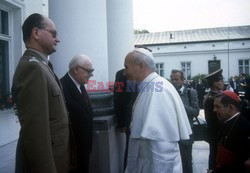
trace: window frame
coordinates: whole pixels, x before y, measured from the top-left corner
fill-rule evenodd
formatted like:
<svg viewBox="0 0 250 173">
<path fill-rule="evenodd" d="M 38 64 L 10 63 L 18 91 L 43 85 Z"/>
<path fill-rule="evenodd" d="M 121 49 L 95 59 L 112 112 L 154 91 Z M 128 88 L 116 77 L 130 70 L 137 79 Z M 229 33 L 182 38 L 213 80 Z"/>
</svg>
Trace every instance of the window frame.
<svg viewBox="0 0 250 173">
<path fill-rule="evenodd" d="M 191 61 L 183 61 L 181 62 L 180 63 L 182 72 L 183 70 L 184 78 L 187 80 L 191 80 L 191 76 L 192 78 L 191 73 Z M 184 67 L 183 69 L 183 65 L 181 64 L 185 64 Z M 189 69 L 187 65 L 187 64 L 189 64 Z M 188 75 L 188 69 L 190 71 Z"/>
<path fill-rule="evenodd" d="M 159 63 L 155 63 L 156 70 L 155 70 L 157 74 L 158 74 L 163 77 L 164 77 L 164 64 L 165 63 L 161 62 Z M 159 67 L 162 65 L 163 67 Z M 158 67 L 157 68 L 157 66 L 158 66 Z"/>
<path fill-rule="evenodd" d="M 242 73 L 250 75 L 250 59 L 239 59 L 238 62 L 238 66 L 239 74 L 243 74 Z M 246 72 L 246 67 L 248 67 L 248 72 Z M 248 61 L 248 65 L 246 65 L 246 63 L 244 62 Z M 240 61 L 242 61 L 242 65 L 240 65 Z M 242 72 L 240 69 L 242 66 Z"/>
<path fill-rule="evenodd" d="M 5 89 L 0 94 L 7 94 L 11 92 L 12 77 L 13 75 L 14 64 L 13 51 L 14 51 L 13 46 L 13 38 L 12 36 L 14 32 L 13 27 L 13 12 L 10 7 L 8 7 L 0 2 L 0 6 L 1 4 L 0 10 L 7 12 L 8 16 L 7 15 L 8 25 L 8 35 L 0 33 L 0 40 L 2 41 L 6 41 L 7 43 L 7 47 L 8 49 L 6 53 L 5 58 L 7 58 L 5 66 L 4 75 L 5 75 L 4 79 L 6 79 L 4 86 Z"/>
</svg>

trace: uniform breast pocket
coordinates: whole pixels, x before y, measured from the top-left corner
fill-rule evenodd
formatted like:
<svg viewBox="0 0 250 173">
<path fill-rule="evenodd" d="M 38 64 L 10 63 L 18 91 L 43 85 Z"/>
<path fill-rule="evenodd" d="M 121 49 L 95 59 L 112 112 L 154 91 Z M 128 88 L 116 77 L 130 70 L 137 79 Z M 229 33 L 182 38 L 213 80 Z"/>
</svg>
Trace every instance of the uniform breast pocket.
<svg viewBox="0 0 250 173">
<path fill-rule="evenodd" d="M 56 97 L 62 95 L 61 89 L 57 87 L 53 87 L 53 89 L 52 93 L 54 97 Z"/>
<path fill-rule="evenodd" d="M 52 116 L 57 116 L 61 115 L 63 107 L 64 101 L 63 102 L 62 92 L 60 88 L 55 86 L 55 87 L 52 88 L 52 95 L 50 99 L 50 109 Z"/>
</svg>

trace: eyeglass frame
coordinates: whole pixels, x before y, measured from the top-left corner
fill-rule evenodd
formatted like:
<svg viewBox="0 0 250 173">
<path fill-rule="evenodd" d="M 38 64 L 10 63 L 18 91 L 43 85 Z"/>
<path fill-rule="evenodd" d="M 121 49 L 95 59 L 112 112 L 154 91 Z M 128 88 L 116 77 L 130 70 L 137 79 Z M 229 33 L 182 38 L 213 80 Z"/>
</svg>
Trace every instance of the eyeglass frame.
<svg viewBox="0 0 250 173">
<path fill-rule="evenodd" d="M 40 30 L 43 30 L 48 32 L 53 36 L 51 37 L 56 38 L 57 36 L 58 35 L 56 30 L 51 30 L 43 28 Z"/>
<path fill-rule="evenodd" d="M 82 68 L 80 69 L 84 70 L 88 72 L 88 74 L 92 74 L 94 70 L 95 69 L 87 69 L 83 67 L 78 65 L 77 67 Z"/>
</svg>

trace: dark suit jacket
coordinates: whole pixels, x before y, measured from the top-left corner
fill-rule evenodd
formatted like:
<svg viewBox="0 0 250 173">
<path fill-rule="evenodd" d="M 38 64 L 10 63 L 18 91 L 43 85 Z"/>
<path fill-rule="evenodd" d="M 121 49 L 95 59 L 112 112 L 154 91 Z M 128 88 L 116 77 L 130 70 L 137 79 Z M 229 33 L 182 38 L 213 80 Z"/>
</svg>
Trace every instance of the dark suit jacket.
<svg viewBox="0 0 250 173">
<path fill-rule="evenodd" d="M 130 126 L 131 117 L 131 113 L 133 104 L 134 97 L 136 97 L 136 93 L 132 92 L 126 92 L 127 86 L 126 76 L 123 75 L 124 69 L 117 71 L 116 76 L 114 90 L 114 106 L 115 112 L 117 119 L 117 125 L 119 128 L 128 127 Z M 123 85 L 118 84 L 118 83 L 122 83 Z M 120 85 L 120 89 L 119 87 L 118 85 Z"/>
<path fill-rule="evenodd" d="M 17 148 L 16 161 L 16 172 L 34 173 L 66 173 L 71 169 L 70 162 L 71 156 L 69 140 L 69 129 L 68 116 L 60 84 L 54 74 L 48 66 L 48 62 L 47 58 L 43 56 L 36 51 L 32 50 L 26 50 L 24 54 L 21 58 L 14 74 L 12 90 L 13 97 L 17 105 L 18 115 L 21 127 Z"/>
<path fill-rule="evenodd" d="M 88 159 L 92 146 L 92 127 L 93 113 L 91 105 L 87 105 L 79 90 L 78 89 L 75 84 L 70 77 L 68 73 L 66 73 L 60 80 L 62 84 L 67 107 L 68 109 L 75 140 L 76 144 L 76 152 L 78 161 L 78 165 L 85 161 L 82 159 Z"/>
<path fill-rule="evenodd" d="M 219 167 L 213 172 L 218 173 L 241 173 L 245 172 L 244 163 L 246 160 L 250 158 L 250 140 L 249 142 L 250 134 L 250 124 L 240 113 L 239 117 L 235 117 L 227 122 L 222 124 L 217 140 L 217 143 L 221 145 L 226 149 L 233 153 L 234 157 L 234 160 L 229 164 L 225 165 L 221 164 L 221 167 Z M 226 159 L 228 158 L 224 158 L 225 156 L 222 159 Z M 217 153 L 218 155 L 218 151 L 217 149 Z"/>
<path fill-rule="evenodd" d="M 236 81 L 235 82 L 231 80 L 229 83 L 230 85 L 233 89 L 236 94 L 238 94 L 239 83 L 240 82 Z"/>
</svg>

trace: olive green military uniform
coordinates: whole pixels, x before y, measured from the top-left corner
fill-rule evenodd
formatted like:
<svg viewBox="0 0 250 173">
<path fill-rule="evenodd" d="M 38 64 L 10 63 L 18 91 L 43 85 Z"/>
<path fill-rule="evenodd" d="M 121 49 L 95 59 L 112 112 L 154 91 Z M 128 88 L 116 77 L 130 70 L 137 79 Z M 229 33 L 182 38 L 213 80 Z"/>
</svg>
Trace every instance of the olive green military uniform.
<svg viewBox="0 0 250 173">
<path fill-rule="evenodd" d="M 38 52 L 32 49 L 28 49 L 21 58 L 14 75 L 12 90 L 14 99 L 17 105 L 18 115 L 21 127 L 17 148 L 16 161 L 16 172 L 35 173 L 67 173 L 71 168 L 71 149 L 69 141 L 69 124 L 67 111 L 65 105 L 61 87 L 57 78 L 47 64 L 48 64 L 48 59 Z"/>
</svg>

